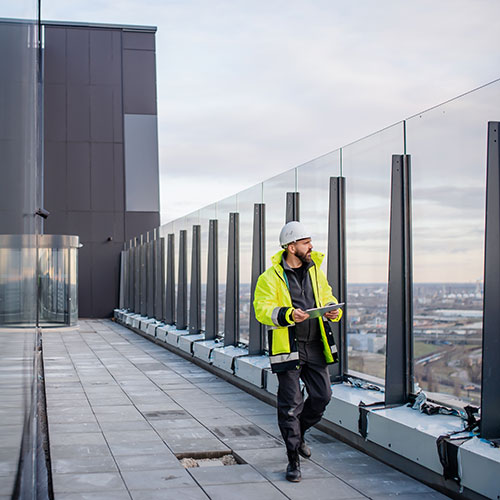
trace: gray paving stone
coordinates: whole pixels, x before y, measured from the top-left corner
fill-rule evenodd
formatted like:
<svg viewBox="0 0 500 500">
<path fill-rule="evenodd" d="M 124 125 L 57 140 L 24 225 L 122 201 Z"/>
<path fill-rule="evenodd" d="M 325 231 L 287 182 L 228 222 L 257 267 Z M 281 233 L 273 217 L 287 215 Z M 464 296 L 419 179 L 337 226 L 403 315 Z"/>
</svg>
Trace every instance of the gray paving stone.
<svg viewBox="0 0 500 500">
<path fill-rule="evenodd" d="M 104 435 L 107 441 L 110 445 L 115 444 L 123 444 L 131 442 L 142 442 L 140 443 L 161 441 L 160 437 L 154 430 L 150 429 L 151 430 L 129 430 L 125 432 L 123 431 L 105 431 Z"/>
<path fill-rule="evenodd" d="M 100 432 L 84 433 L 86 432 L 77 432 L 73 433 L 51 433 L 50 438 L 51 443 L 55 446 L 62 445 L 106 445 L 106 442 L 102 433 Z"/>
<path fill-rule="evenodd" d="M 54 492 L 56 497 L 61 493 L 65 492 L 70 493 L 101 491 L 108 491 L 117 490 L 122 491 L 124 495 L 128 495 L 122 479 L 119 473 L 105 473 L 62 474 L 53 474 L 53 478 Z"/>
<path fill-rule="evenodd" d="M 135 455 L 115 456 L 116 462 L 120 471 L 134 471 L 166 469 L 183 468 L 175 455 L 168 450 L 165 450 L 162 454 L 150 455 Z"/>
<path fill-rule="evenodd" d="M 230 448 L 216 438 L 208 439 L 200 439 L 192 440 L 185 438 L 187 439 L 169 440 L 168 443 L 169 448 L 175 453 L 180 453 L 195 452 L 199 453 L 203 452 L 220 451 L 230 451 Z"/>
<path fill-rule="evenodd" d="M 110 451 L 107 445 L 51 445 L 51 459 L 64 458 L 69 458 L 77 456 L 105 456 L 110 454 Z"/>
<path fill-rule="evenodd" d="M 120 491 L 107 491 L 96 492 L 98 491 L 75 493 L 59 493 L 57 496 L 57 500 L 126 500 L 131 498 L 128 492 Z"/>
<path fill-rule="evenodd" d="M 64 433 L 87 432 L 100 432 L 100 428 L 97 422 L 86 422 L 82 423 L 54 423 L 50 424 L 49 429 L 49 435 L 51 436 L 54 434 Z"/>
<path fill-rule="evenodd" d="M 185 487 L 181 488 L 170 488 L 167 490 L 134 490 L 129 493 L 132 495 L 133 500 L 207 500 L 209 497 L 198 487 Z"/>
<path fill-rule="evenodd" d="M 122 432 L 126 431 L 130 431 L 151 430 L 151 425 L 145 420 L 132 420 L 134 421 L 114 422 L 100 422 L 99 424 L 101 428 L 104 432 L 109 431 L 118 431 Z"/>
<path fill-rule="evenodd" d="M 118 469 L 111 455 L 105 456 L 84 456 L 52 459 L 51 462 L 52 472 L 57 474 L 68 473 L 78 473 L 101 472 L 116 472 Z"/>
<path fill-rule="evenodd" d="M 343 500 L 365 498 L 365 496 L 340 480 L 335 478 L 304 479 L 304 472 L 303 479 L 300 483 L 292 483 L 285 480 L 279 481 L 273 481 L 273 484 L 291 500 L 303 500 L 306 498 L 314 498 L 314 500 Z"/>
<path fill-rule="evenodd" d="M 254 468 L 247 464 L 240 464 L 242 465 L 199 467 L 187 469 L 188 473 L 202 486 L 208 485 L 227 484 L 252 483 L 267 482 L 266 478 L 255 470 Z"/>
<path fill-rule="evenodd" d="M 411 494 L 391 494 L 387 495 L 387 494 L 380 496 L 377 495 L 370 497 L 373 500 L 386 500 L 390 498 L 400 500 L 446 500 L 450 498 L 450 497 L 444 495 L 438 492 L 434 492 L 430 493 L 425 493 L 417 494 L 419 493 Z"/>
<path fill-rule="evenodd" d="M 110 443 L 109 447 L 111 451 L 114 456 L 137 455 L 142 455 L 161 454 L 167 447 L 165 443 L 160 440 L 153 442 L 148 442 L 144 443 L 140 442 L 132 442 L 122 443 L 116 444 Z"/>
<path fill-rule="evenodd" d="M 347 483 L 368 496 L 381 495 L 388 494 L 397 495 L 413 493 L 433 493 L 434 490 L 419 482 L 397 471 L 387 473 L 383 473 L 371 475 L 358 476 L 346 479 Z"/>
<path fill-rule="evenodd" d="M 182 468 L 175 468 L 171 469 L 165 469 L 141 471 L 122 471 L 122 475 L 129 490 L 163 490 L 175 487 L 180 488 L 184 487 L 195 486 L 196 484 L 192 477 Z"/>
<path fill-rule="evenodd" d="M 282 500 L 288 498 L 270 483 L 247 483 L 243 484 L 216 485 L 203 487 L 211 500 L 253 500 L 257 499 L 274 500 Z M 311 497 L 307 496 L 301 499 L 310 498 Z"/>
</svg>

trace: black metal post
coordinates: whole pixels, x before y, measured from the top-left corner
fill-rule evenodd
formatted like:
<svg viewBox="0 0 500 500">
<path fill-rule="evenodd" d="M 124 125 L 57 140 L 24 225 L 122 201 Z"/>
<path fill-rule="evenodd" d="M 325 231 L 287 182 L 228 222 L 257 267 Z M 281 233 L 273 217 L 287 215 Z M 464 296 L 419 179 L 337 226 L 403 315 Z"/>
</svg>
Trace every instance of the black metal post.
<svg viewBox="0 0 500 500">
<path fill-rule="evenodd" d="M 154 270 L 153 247 L 153 243 L 150 232 L 147 233 L 146 254 L 146 259 L 147 281 L 147 296 L 146 300 L 147 304 L 147 316 L 150 318 L 154 318 Z"/>
<path fill-rule="evenodd" d="M 165 322 L 168 324 L 175 324 L 175 307 L 176 303 L 175 296 L 175 234 L 168 234 L 167 264 L 166 289 L 165 296 L 166 294 L 165 307 Z"/>
<path fill-rule="evenodd" d="M 293 221 L 300 221 L 300 193 L 296 192 L 286 192 L 286 218 L 285 222 L 287 223 Z"/>
<path fill-rule="evenodd" d="M 386 405 L 406 404 L 412 391 L 413 378 L 412 295 L 411 223 L 410 155 L 393 155 L 392 160 L 390 232 L 387 320 L 385 398 Z"/>
<path fill-rule="evenodd" d="M 155 306 L 154 307 L 154 317 L 161 322 L 163 319 L 163 307 L 164 295 L 163 291 L 164 285 L 164 265 L 162 259 L 162 246 L 163 238 L 160 238 L 156 232 L 156 237 L 153 243 L 154 261 L 154 266 L 155 270 L 154 275 L 155 276 L 154 283 L 155 288 L 154 299 Z"/>
<path fill-rule="evenodd" d="M 146 256 L 147 255 L 146 248 L 146 243 L 145 239 L 143 235 L 141 235 L 140 254 L 140 272 L 141 276 L 140 305 L 140 312 L 141 316 L 147 316 L 147 279 Z"/>
<path fill-rule="evenodd" d="M 191 271 L 190 301 L 189 308 L 189 333 L 199 333 L 201 330 L 201 225 L 193 225 L 192 248 Z"/>
<path fill-rule="evenodd" d="M 179 330 L 185 330 L 187 327 L 187 252 L 187 230 L 180 230 L 179 249 L 179 256 L 178 279 L 177 304 L 176 321 L 176 328 Z"/>
<path fill-rule="evenodd" d="M 228 253 L 226 289 L 225 307 L 224 346 L 236 345 L 239 339 L 239 213 L 229 213 Z"/>
<path fill-rule="evenodd" d="M 499 252 L 500 244 L 500 155 L 499 151 L 500 135 L 500 122 L 488 122 L 488 129 L 486 208 L 485 245 L 483 321 L 482 356 L 481 414 L 480 433 L 481 437 L 490 440 L 500 440 L 500 391 L 497 386 L 500 379 L 500 333 L 499 329 L 500 321 L 500 256 Z"/>
<path fill-rule="evenodd" d="M 128 261 L 129 265 L 128 276 L 129 276 L 128 285 L 128 303 L 127 307 L 129 311 L 134 311 L 134 282 L 135 276 L 134 272 L 135 256 L 134 240 L 129 240 L 129 257 Z"/>
<path fill-rule="evenodd" d="M 159 277 L 160 285 L 159 283 L 160 290 L 159 299 L 160 303 L 159 307 L 160 315 L 159 319 L 163 322 L 167 321 L 166 320 L 166 260 L 166 253 L 165 238 L 159 238 Z"/>
<path fill-rule="evenodd" d="M 209 221 L 209 236 L 207 278 L 206 303 L 205 340 L 212 340 L 216 338 L 218 334 L 218 302 L 219 304 L 218 295 L 219 280 L 218 277 L 218 220 L 214 219 Z"/>
<path fill-rule="evenodd" d="M 140 239 L 134 237 L 134 273 L 135 277 L 134 282 L 134 312 L 138 314 L 140 313 L 140 302 L 141 280 L 141 264 L 140 253 L 141 255 Z"/>
<path fill-rule="evenodd" d="M 328 247 L 327 275 L 328 281 L 332 288 L 333 294 L 339 302 L 346 302 L 346 254 L 345 231 L 346 218 L 345 207 L 345 177 L 331 177 L 329 189 Z M 340 322 L 330 323 L 338 351 L 339 362 L 330 366 L 330 377 L 333 382 L 343 381 L 348 371 L 348 361 L 346 332 L 347 312 L 346 304 L 343 308 L 343 317 Z"/>
<path fill-rule="evenodd" d="M 127 262 L 128 252 L 125 248 L 126 245 L 124 243 L 124 248 L 121 252 L 120 257 L 120 273 L 119 296 L 119 308 L 123 310 L 126 306 L 126 295 L 127 285 L 126 280 L 127 274 L 126 276 Z"/>
<path fill-rule="evenodd" d="M 265 348 L 265 327 L 256 320 L 253 304 L 253 299 L 258 278 L 265 270 L 265 204 L 257 202 L 254 206 L 253 233 L 252 260 L 251 295 L 250 315 L 249 338 L 249 355 L 258 355 L 262 354 Z"/>
</svg>

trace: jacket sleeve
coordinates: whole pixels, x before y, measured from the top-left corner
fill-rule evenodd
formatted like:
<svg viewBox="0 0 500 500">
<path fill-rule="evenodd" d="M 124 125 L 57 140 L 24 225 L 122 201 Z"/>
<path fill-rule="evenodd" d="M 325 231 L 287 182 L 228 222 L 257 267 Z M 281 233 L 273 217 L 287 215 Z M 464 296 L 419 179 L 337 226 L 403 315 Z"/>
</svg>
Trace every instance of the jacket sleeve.
<svg viewBox="0 0 500 500">
<path fill-rule="evenodd" d="M 318 276 L 319 285 L 321 300 L 322 305 L 337 304 L 338 302 L 337 298 L 333 296 L 331 286 L 330 286 L 324 273 L 321 269 L 319 269 Z M 343 310 L 339 309 L 340 313 L 338 317 L 333 320 L 328 321 L 336 322 L 340 321 L 343 314 Z"/>
<path fill-rule="evenodd" d="M 253 302 L 256 318 L 260 323 L 271 326 L 286 326 L 294 324 L 292 316 L 293 311 L 293 307 L 284 307 L 278 303 L 278 293 L 276 288 L 276 284 L 266 277 L 266 273 L 263 273 L 258 279 L 256 286 Z"/>
</svg>

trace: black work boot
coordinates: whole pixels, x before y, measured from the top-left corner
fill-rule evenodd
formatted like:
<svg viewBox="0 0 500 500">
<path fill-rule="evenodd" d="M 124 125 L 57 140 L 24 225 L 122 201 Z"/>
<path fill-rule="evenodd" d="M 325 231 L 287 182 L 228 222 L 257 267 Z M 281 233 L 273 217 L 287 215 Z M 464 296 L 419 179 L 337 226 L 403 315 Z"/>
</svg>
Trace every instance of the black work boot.
<svg viewBox="0 0 500 500">
<path fill-rule="evenodd" d="M 311 456 L 311 450 L 309 446 L 306 443 L 304 439 L 304 436 L 302 436 L 300 445 L 299 446 L 298 451 L 301 456 L 305 458 L 310 458 Z"/>
<path fill-rule="evenodd" d="M 293 482 L 300 482 L 301 480 L 300 462 L 299 455 L 298 451 L 292 451 L 288 450 L 287 453 L 289 462 L 287 467 L 286 474 L 286 480 Z"/>
</svg>

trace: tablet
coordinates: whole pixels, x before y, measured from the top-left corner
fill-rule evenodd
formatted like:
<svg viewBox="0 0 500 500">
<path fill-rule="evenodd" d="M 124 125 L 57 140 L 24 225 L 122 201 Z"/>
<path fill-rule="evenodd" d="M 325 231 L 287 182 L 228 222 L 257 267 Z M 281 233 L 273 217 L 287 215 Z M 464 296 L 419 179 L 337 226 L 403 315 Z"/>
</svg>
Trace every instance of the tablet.
<svg viewBox="0 0 500 500">
<path fill-rule="evenodd" d="M 309 314 L 309 319 L 317 318 L 321 317 L 326 313 L 333 310 L 337 309 L 344 305 L 344 303 L 340 303 L 336 304 L 332 304 L 322 307 L 309 309 L 305 311 Z"/>
</svg>

